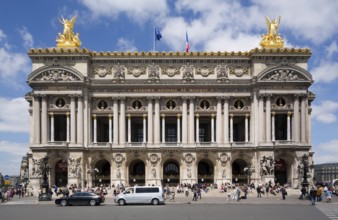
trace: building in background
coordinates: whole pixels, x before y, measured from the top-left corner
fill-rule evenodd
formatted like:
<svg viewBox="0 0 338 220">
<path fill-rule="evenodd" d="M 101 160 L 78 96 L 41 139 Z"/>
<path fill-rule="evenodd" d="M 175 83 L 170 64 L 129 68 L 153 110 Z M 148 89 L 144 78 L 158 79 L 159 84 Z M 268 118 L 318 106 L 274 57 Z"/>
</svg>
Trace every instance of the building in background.
<svg viewBox="0 0 338 220">
<path fill-rule="evenodd" d="M 334 179 L 338 179 L 338 163 L 323 163 L 325 164 L 320 164 L 314 165 L 314 173 L 315 181 L 318 183 L 331 183 Z"/>
<path fill-rule="evenodd" d="M 307 70 L 307 64 L 311 54 L 310 49 L 283 48 L 283 42 L 280 37 L 275 39 L 277 45 L 270 47 L 264 45 L 274 45 L 273 35 L 263 38 L 263 48 L 244 52 L 97 52 L 78 47 L 79 39 L 65 27 L 65 34 L 60 36 L 57 48 L 31 49 L 28 54 L 32 61 L 32 71 L 28 77 L 28 85 L 33 89 L 25 96 L 29 104 L 31 126 L 30 133 L 29 172 L 30 184 L 36 193 L 40 186 L 42 173 L 40 167 L 42 158 L 48 156 L 51 170 L 49 177 L 50 185 L 64 186 L 74 184 L 80 187 L 117 184 L 142 185 L 213 183 L 264 183 L 270 181 L 295 187 L 299 187 L 302 181 L 302 166 L 301 157 L 307 153 L 311 164 L 313 156 L 311 149 L 311 103 L 316 96 L 308 89 L 313 82 L 312 76 Z"/>
</svg>

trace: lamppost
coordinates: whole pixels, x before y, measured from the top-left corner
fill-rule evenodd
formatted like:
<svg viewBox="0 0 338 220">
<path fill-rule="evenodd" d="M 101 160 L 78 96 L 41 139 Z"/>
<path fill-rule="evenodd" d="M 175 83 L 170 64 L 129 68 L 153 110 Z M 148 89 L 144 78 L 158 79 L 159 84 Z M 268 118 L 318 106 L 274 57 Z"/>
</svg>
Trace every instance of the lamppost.
<svg viewBox="0 0 338 220">
<path fill-rule="evenodd" d="M 52 196 L 48 193 L 49 189 L 48 176 L 48 174 L 50 170 L 50 168 L 48 164 L 48 156 L 45 156 L 42 160 L 42 162 L 40 166 L 40 169 L 43 175 L 43 182 L 41 185 L 41 193 L 38 200 L 41 201 L 48 201 L 52 200 Z"/>
<path fill-rule="evenodd" d="M 308 165 L 308 156 L 309 155 L 305 154 L 302 156 L 303 170 L 303 179 L 302 186 L 306 188 L 306 190 L 309 184 L 308 179 L 307 181 Z"/>
</svg>

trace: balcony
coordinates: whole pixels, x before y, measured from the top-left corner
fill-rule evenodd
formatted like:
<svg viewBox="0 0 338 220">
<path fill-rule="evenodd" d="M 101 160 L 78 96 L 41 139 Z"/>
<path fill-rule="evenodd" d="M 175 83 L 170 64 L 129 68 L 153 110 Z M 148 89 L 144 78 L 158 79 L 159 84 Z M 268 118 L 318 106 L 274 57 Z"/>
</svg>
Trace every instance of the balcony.
<svg viewBox="0 0 338 220">
<path fill-rule="evenodd" d="M 112 144 L 107 142 L 99 142 L 95 143 L 91 143 L 90 147 L 95 148 L 111 148 L 112 146 Z"/>
<path fill-rule="evenodd" d="M 234 142 L 230 143 L 231 147 L 251 147 L 254 145 L 250 142 Z"/>
<path fill-rule="evenodd" d="M 51 141 L 49 142 L 48 143 L 48 147 L 68 147 L 69 143 L 65 141 L 53 141 L 53 142 Z"/>
</svg>

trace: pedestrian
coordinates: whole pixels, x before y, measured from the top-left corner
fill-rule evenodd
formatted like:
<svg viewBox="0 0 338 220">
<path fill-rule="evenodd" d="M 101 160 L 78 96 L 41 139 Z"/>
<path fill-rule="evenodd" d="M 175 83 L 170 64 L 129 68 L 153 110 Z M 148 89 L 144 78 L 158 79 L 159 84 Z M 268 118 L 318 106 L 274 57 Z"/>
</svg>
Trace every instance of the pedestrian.
<svg viewBox="0 0 338 220">
<path fill-rule="evenodd" d="M 197 190 L 195 187 L 193 190 L 193 200 L 192 198 L 193 201 L 197 201 Z"/>
<path fill-rule="evenodd" d="M 317 195 L 317 190 L 314 186 L 310 191 L 311 203 L 313 205 L 315 205 L 315 203 Z"/>
<path fill-rule="evenodd" d="M 287 195 L 287 192 L 285 188 L 283 187 L 285 186 L 283 186 L 280 191 L 281 191 L 283 200 L 285 200 L 285 196 Z"/>
<path fill-rule="evenodd" d="M 299 199 L 304 200 L 302 199 L 306 198 L 306 188 L 303 186 L 301 190 L 301 195 Z"/>
<path fill-rule="evenodd" d="M 260 185 L 258 185 L 256 189 L 257 193 L 257 197 L 260 198 L 261 198 L 261 190 L 262 190 Z"/>
<path fill-rule="evenodd" d="M 331 202 L 332 195 L 332 191 L 328 189 L 326 192 L 327 203 Z"/>
</svg>

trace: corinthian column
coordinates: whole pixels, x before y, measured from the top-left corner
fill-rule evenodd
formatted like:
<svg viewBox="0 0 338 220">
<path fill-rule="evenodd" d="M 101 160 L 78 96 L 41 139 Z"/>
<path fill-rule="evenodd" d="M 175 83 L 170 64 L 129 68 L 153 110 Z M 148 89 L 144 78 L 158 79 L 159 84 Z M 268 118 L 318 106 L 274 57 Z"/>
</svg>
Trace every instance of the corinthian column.
<svg viewBox="0 0 338 220">
<path fill-rule="evenodd" d="M 305 94 L 302 96 L 301 103 L 301 141 L 302 143 L 306 143 L 306 120 L 308 113 L 306 106 L 307 101 L 307 97 Z"/>
<path fill-rule="evenodd" d="M 299 116 L 299 96 L 297 93 L 294 97 L 294 109 L 293 126 L 293 131 L 292 129 L 293 135 L 293 141 L 297 143 L 299 142 L 299 124 L 300 123 Z"/>
<path fill-rule="evenodd" d="M 227 97 L 225 97 L 224 102 L 224 108 L 223 106 L 224 114 L 223 118 L 224 120 L 224 143 L 227 144 L 229 143 L 229 112 L 228 107 L 229 109 L 228 102 L 229 98 Z"/>
<path fill-rule="evenodd" d="M 119 117 L 118 108 L 118 102 L 117 98 L 114 98 L 113 101 L 113 141 L 114 145 L 118 145 L 118 141 L 119 137 L 118 139 L 119 132 L 118 125 L 119 127 L 118 120 L 119 122 L 118 115 Z"/>
<path fill-rule="evenodd" d="M 34 96 L 34 108 L 33 112 L 34 122 L 34 143 L 36 144 L 40 144 L 40 111 L 40 97 L 36 96 Z"/>
<path fill-rule="evenodd" d="M 83 144 L 83 133 L 84 129 L 83 124 L 83 99 L 82 97 L 78 97 L 78 108 L 77 113 L 78 111 L 77 118 L 77 143 L 81 145 Z"/>
<path fill-rule="evenodd" d="M 271 96 L 268 95 L 266 98 L 266 133 L 265 131 L 266 137 L 266 141 L 267 143 L 271 143 Z"/>
<path fill-rule="evenodd" d="M 187 126 L 188 128 L 187 112 L 187 99 L 183 97 L 182 110 L 182 143 L 185 144 L 186 144 L 188 140 L 187 136 L 188 132 L 187 130 L 188 130 Z"/>
<path fill-rule="evenodd" d="M 155 126 L 154 133 L 154 140 L 155 144 L 159 144 L 160 142 L 160 105 L 159 103 L 160 99 L 161 98 L 157 97 L 155 99 L 155 107 L 154 122 Z"/>
<path fill-rule="evenodd" d="M 190 97 L 189 106 L 189 143 L 191 144 L 195 142 L 194 123 L 195 125 L 194 121 L 195 119 L 194 110 L 194 103 L 195 99 L 194 97 Z"/>
<path fill-rule="evenodd" d="M 153 99 L 152 97 L 148 97 L 148 144 L 153 144 Z"/>
<path fill-rule="evenodd" d="M 75 141 L 76 136 L 75 131 L 75 121 L 76 123 L 75 116 L 76 118 L 75 113 L 76 115 L 75 110 L 75 96 L 73 95 L 69 98 L 71 98 L 70 109 L 70 121 L 71 119 L 70 128 L 70 140 L 71 144 L 75 144 L 76 140 Z"/>
<path fill-rule="evenodd" d="M 125 107 L 125 99 L 121 97 L 120 100 L 120 126 L 119 130 L 120 134 L 120 144 L 123 145 L 125 144 L 126 138 L 125 133 L 126 129 L 125 122 L 126 124 Z"/>
<path fill-rule="evenodd" d="M 45 144 L 47 143 L 47 116 L 48 118 L 47 109 L 47 98 L 46 96 L 42 96 L 42 113 L 41 117 L 42 121 L 41 125 L 42 131 L 42 143 Z"/>
<path fill-rule="evenodd" d="M 222 142 L 222 108 L 221 101 L 222 101 L 221 97 L 218 97 L 217 100 L 217 105 L 216 122 L 216 142 L 217 144 L 221 144 Z"/>
</svg>

